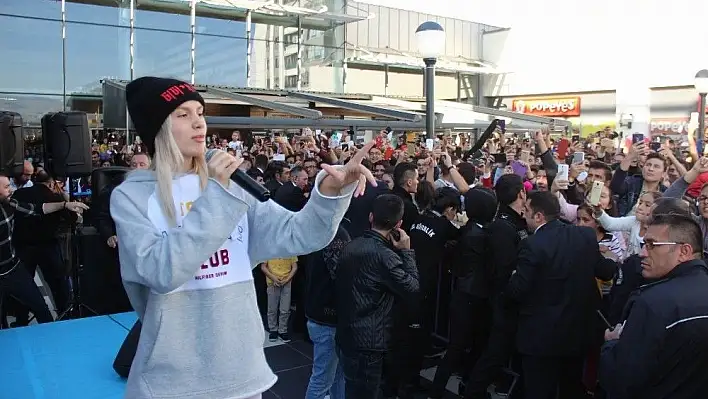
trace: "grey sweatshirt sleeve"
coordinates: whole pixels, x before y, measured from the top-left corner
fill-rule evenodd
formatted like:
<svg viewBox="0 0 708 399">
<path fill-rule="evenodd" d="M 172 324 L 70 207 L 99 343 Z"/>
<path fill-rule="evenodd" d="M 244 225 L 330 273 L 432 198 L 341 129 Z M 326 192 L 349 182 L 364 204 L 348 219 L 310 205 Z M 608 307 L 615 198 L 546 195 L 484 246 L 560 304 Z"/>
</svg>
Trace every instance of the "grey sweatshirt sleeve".
<svg viewBox="0 0 708 399">
<path fill-rule="evenodd" d="M 664 197 L 671 198 L 679 198 L 679 199 L 683 197 L 690 184 L 682 177 L 678 178 L 664 193 Z"/>
<path fill-rule="evenodd" d="M 124 183 L 116 188 L 111 197 L 111 213 L 116 225 L 119 253 L 121 260 L 121 274 L 124 281 L 137 283 L 146 286 L 160 294 L 168 293 L 180 287 L 193 277 L 205 259 L 209 258 L 227 239 L 239 221 L 248 210 L 247 204 L 232 194 L 215 181 L 210 179 L 204 192 L 193 204 L 189 212 L 182 221 L 181 227 L 171 229 L 164 233 L 154 226 L 147 216 L 146 203 L 137 203 L 144 195 L 135 195 L 132 184 Z"/>
<path fill-rule="evenodd" d="M 296 256 L 311 253 L 320 250 L 329 244 L 336 234 L 338 227 L 347 209 L 357 184 L 353 183 L 343 189 L 338 197 L 326 197 L 320 194 L 318 186 L 327 174 L 322 170 L 316 178 L 314 186 L 306 205 L 301 211 L 295 213 L 287 210 L 271 200 L 261 203 L 250 197 L 246 197 L 251 207 L 248 214 L 249 224 L 249 253 L 252 263 L 256 264 L 269 259 Z"/>
</svg>

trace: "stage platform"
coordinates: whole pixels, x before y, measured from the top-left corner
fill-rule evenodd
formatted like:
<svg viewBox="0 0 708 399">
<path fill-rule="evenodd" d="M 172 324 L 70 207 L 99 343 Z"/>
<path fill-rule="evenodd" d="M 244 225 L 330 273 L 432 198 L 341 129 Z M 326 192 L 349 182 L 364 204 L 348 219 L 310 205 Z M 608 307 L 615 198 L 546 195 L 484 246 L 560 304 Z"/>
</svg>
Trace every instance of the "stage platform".
<svg viewBox="0 0 708 399">
<path fill-rule="evenodd" d="M 129 329 L 137 319 L 133 312 L 108 316 L 102 316 L 58 322 L 0 331 L 0 399 L 123 399 L 125 381 L 116 375 L 112 368 L 112 362 Z M 264 338 L 268 362 L 279 378 L 278 383 L 268 392 L 264 394 L 263 399 L 303 399 L 310 375 L 312 362 L 312 345 L 303 341 L 294 341 L 287 344 L 281 341 L 270 343 Z"/>
<path fill-rule="evenodd" d="M 0 330 L 0 399 L 123 399 L 125 381 L 116 375 L 112 368 L 112 362 L 127 333 L 137 319 L 133 312 L 106 316 L 101 316 L 57 322 L 14 329 Z M 304 399 L 312 365 L 312 345 L 302 340 L 294 340 L 288 344 L 279 340 L 272 343 L 264 337 L 265 354 L 271 367 L 279 378 L 275 386 L 263 395 L 263 399 Z M 430 379 L 434 373 L 434 368 L 422 371 L 422 375 Z M 447 388 L 456 392 L 456 383 L 451 381 Z M 449 393 L 449 398 L 458 397 Z"/>
</svg>

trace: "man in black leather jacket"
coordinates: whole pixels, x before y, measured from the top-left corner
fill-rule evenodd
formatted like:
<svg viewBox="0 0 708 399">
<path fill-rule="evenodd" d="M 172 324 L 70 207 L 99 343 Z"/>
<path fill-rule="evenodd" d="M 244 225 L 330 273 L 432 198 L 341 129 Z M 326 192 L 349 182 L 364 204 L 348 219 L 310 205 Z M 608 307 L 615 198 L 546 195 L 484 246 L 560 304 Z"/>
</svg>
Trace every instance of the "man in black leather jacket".
<svg viewBox="0 0 708 399">
<path fill-rule="evenodd" d="M 470 352 L 468 364 L 473 365 L 486 346 L 491 322 L 490 289 L 491 274 L 490 259 L 488 225 L 493 220 L 497 210 L 497 200 L 493 191 L 483 188 L 474 188 L 465 193 L 466 213 L 469 219 L 462 231 L 456 247 L 457 258 L 452 268 L 452 274 L 456 278 L 450 306 L 450 341 L 445 355 L 438 366 L 429 395 L 430 398 L 442 398 L 449 378 L 454 368 L 462 365 L 466 350 Z"/>
<path fill-rule="evenodd" d="M 420 288 L 414 252 L 410 248 L 410 239 L 401 227 L 404 209 L 403 200 L 392 194 L 385 194 L 375 198 L 370 218 L 372 229 L 346 246 L 341 255 L 336 278 L 338 316 L 336 338 L 338 353 L 346 381 L 345 388 L 347 399 L 376 399 L 379 394 L 385 355 L 389 348 L 393 323 L 392 309 L 396 300 L 411 304 Z"/>
</svg>

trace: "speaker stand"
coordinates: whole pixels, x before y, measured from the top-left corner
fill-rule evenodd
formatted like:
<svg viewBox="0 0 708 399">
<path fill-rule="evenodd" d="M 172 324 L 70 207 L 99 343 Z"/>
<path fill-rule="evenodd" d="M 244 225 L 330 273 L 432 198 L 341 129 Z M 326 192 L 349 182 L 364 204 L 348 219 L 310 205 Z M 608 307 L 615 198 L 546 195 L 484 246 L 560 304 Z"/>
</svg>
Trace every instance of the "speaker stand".
<svg viewBox="0 0 708 399">
<path fill-rule="evenodd" d="M 83 272 L 83 265 L 79 257 L 80 250 L 79 243 L 80 230 L 77 225 L 75 225 L 73 234 L 70 235 L 71 244 L 70 247 L 72 251 L 70 257 L 72 265 L 71 269 L 72 273 L 71 279 L 72 285 L 71 299 L 65 311 L 57 317 L 57 320 L 63 320 L 68 316 L 76 316 L 71 318 L 83 318 L 86 311 L 90 312 L 88 316 L 97 316 L 100 314 L 81 301 L 81 276 Z"/>
</svg>

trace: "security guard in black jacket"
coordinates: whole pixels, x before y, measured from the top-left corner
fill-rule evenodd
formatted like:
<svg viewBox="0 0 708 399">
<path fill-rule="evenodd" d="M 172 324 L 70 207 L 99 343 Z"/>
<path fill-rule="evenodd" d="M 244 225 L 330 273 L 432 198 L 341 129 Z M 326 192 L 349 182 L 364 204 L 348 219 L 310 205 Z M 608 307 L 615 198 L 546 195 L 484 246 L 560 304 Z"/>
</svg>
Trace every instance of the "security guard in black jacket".
<svg viewBox="0 0 708 399">
<path fill-rule="evenodd" d="M 603 347 L 600 360 L 599 381 L 611 399 L 694 399 L 708 397 L 708 271 L 703 256 L 703 235 L 700 227 L 692 217 L 674 214 L 655 214 L 649 223 L 644 238 L 644 244 L 640 255 L 642 259 L 642 275 L 648 279 L 659 279 L 641 287 L 630 300 L 625 310 L 626 321 L 605 332 L 606 343 Z"/>
<path fill-rule="evenodd" d="M 494 192 L 484 188 L 475 188 L 466 192 L 464 196 L 468 221 L 462 230 L 455 249 L 457 255 L 451 271 L 455 279 L 449 314 L 449 342 L 446 353 L 437 368 L 430 392 L 428 396 L 434 399 L 442 398 L 449 378 L 454 368 L 462 366 L 466 350 L 470 352 L 468 363 L 473 366 L 486 346 L 491 320 L 490 292 L 491 270 L 488 232 L 486 227 L 494 218 L 498 206 Z"/>
<path fill-rule="evenodd" d="M 431 347 L 431 335 L 435 321 L 438 288 L 442 263 L 447 249 L 459 236 L 459 229 L 450 222 L 456 218 L 461 206 L 460 193 L 453 188 L 440 188 L 436 193 L 432 208 L 419 215 L 410 228 L 411 247 L 416 253 L 416 260 L 420 282 L 420 292 L 414 303 L 398 302 L 395 310 L 394 337 L 392 351 L 386 370 L 386 386 L 383 392 L 388 396 L 398 396 L 403 399 L 412 396 L 414 391 L 419 390 L 420 376 L 424 355 Z"/>
<path fill-rule="evenodd" d="M 499 206 L 496 220 L 489 225 L 489 241 L 491 273 L 491 286 L 490 295 L 492 310 L 492 328 L 487 348 L 476 363 L 465 386 L 465 399 L 484 399 L 488 397 L 487 388 L 507 365 L 514 350 L 517 316 L 516 310 L 502 304 L 500 296 L 516 266 L 521 241 L 528 237 L 527 226 L 523 216 L 523 211 L 525 207 L 526 195 L 521 177 L 513 174 L 501 176 L 494 187 Z M 515 392 L 515 398 L 520 398 L 520 393 Z M 524 384 L 516 383 L 517 388 Z"/>
</svg>

